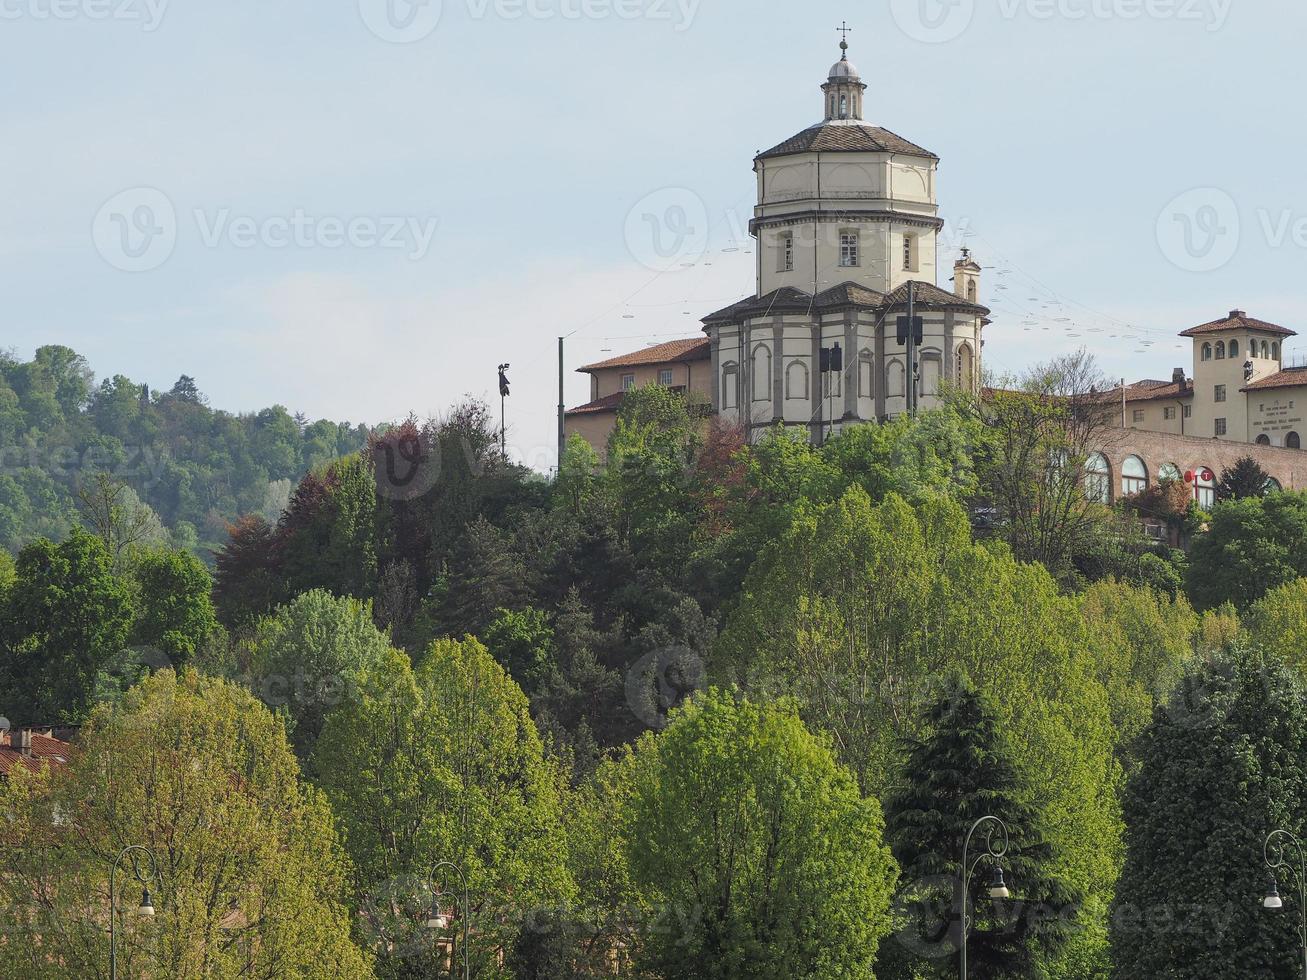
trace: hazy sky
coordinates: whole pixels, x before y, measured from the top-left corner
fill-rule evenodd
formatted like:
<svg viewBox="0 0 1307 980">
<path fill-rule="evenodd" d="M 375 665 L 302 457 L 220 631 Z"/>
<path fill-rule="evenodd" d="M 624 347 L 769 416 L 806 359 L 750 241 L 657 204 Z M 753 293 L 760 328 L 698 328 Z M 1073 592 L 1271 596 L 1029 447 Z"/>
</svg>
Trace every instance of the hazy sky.
<svg viewBox="0 0 1307 980">
<path fill-rule="evenodd" d="M 493 395 L 496 363 L 511 361 L 510 439 L 527 461 L 546 466 L 553 443 L 557 335 L 569 332 L 569 406 L 589 396 L 580 363 L 697 331 L 699 317 L 753 291 L 753 259 L 745 230 L 754 194 L 751 156 L 820 119 L 820 84 L 838 55 L 836 25 L 848 18 L 852 58 L 868 84 L 866 117 L 940 154 L 940 198 L 951 244 L 968 243 L 987 270 L 981 296 L 997 310 L 985 351 L 988 368 L 1012 370 L 1087 343 L 1113 375 L 1165 377 L 1190 358 L 1173 334 L 1236 308 L 1301 330 L 1307 248 L 1300 52 L 1307 12 L 1300 0 L 868 0 L 858 4 L 756 0 L 359 0 L 0 0 L 0 282 L 5 306 L 0 344 L 28 357 L 39 344 L 64 343 L 87 355 L 99 377 L 120 373 L 159 387 L 191 373 L 216 407 L 249 411 L 275 402 L 316 417 L 372 422 L 438 412 L 465 393 Z"/>
</svg>

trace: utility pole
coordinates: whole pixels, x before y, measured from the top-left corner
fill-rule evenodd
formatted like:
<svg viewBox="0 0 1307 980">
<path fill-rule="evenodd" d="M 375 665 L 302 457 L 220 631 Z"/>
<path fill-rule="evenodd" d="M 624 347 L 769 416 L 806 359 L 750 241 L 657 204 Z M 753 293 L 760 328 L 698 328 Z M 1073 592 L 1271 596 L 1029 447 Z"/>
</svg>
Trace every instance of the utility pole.
<svg viewBox="0 0 1307 980">
<path fill-rule="evenodd" d="M 915 417 L 917 410 L 918 382 L 917 347 L 915 307 L 915 282 L 909 279 L 908 286 L 908 314 L 909 327 L 907 341 L 907 357 L 910 376 L 909 381 L 909 393 L 908 406 L 909 414 Z"/>
<path fill-rule="evenodd" d="M 558 410 L 557 425 L 558 459 L 556 472 L 560 473 L 565 449 L 565 404 L 564 381 L 564 353 L 565 337 L 561 336 L 558 339 Z"/>
</svg>

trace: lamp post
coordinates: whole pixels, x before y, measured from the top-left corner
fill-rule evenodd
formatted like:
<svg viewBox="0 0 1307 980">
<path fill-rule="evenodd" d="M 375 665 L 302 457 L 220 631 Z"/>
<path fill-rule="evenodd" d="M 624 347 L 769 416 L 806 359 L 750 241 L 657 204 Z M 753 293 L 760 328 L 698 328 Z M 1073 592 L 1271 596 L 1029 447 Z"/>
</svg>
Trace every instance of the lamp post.
<svg viewBox="0 0 1307 980">
<path fill-rule="evenodd" d="M 1303 976 L 1307 979 L 1307 855 L 1301 842 L 1293 834 L 1283 830 L 1273 830 L 1264 841 L 1264 860 L 1271 874 L 1269 887 L 1262 906 L 1269 910 L 1280 910 L 1283 906 L 1283 901 L 1279 894 L 1275 871 L 1279 869 L 1286 869 L 1289 875 L 1296 880 L 1299 896 L 1300 923 L 1299 927 L 1300 949 L 1303 965 Z M 1286 859 L 1286 851 L 1289 847 L 1297 852 L 1297 866 Z"/>
<path fill-rule="evenodd" d="M 1004 899 L 1009 897 L 1010 893 L 1004 881 L 1001 860 L 1009 850 L 1009 838 L 1008 829 L 1002 820 L 995 816 L 987 815 L 976 821 L 967 833 L 964 843 L 961 867 L 962 874 L 960 966 L 961 980 L 967 980 L 967 944 L 971 924 L 970 907 L 970 887 L 976 870 L 982 862 L 992 863 L 993 867 L 987 887 L 991 898 Z M 984 841 L 986 850 L 972 860 L 968 860 L 972 838 L 983 826 L 986 830 Z M 995 831 L 1000 833 L 1000 839 L 996 847 Z"/>
<path fill-rule="evenodd" d="M 464 980 L 470 980 L 470 893 L 467 875 L 460 866 L 448 861 L 442 861 L 433 868 L 430 878 L 433 894 L 433 906 L 426 924 L 429 929 L 445 929 L 449 923 L 448 918 L 443 914 L 442 902 L 448 893 L 443 886 L 442 872 L 452 871 L 462 884 L 462 901 L 460 911 L 463 922 L 463 938 L 462 947 L 464 963 Z M 454 963 L 451 956 L 451 969 Z"/>
<path fill-rule="evenodd" d="M 498 367 L 498 375 L 499 391 L 501 398 L 501 455 L 506 457 L 506 400 L 510 393 L 510 384 L 506 373 L 512 366 L 508 363 L 501 363 Z"/>
<path fill-rule="evenodd" d="M 133 876 L 143 887 L 141 904 L 137 909 L 137 914 L 144 917 L 154 917 L 155 910 L 148 885 L 159 880 L 156 860 L 152 851 L 136 844 L 123 849 L 116 858 L 110 874 L 110 928 L 111 950 L 111 980 L 117 980 L 116 935 L 116 902 L 117 894 L 116 877 L 124 858 L 130 856 Z M 143 858 L 148 858 L 149 875 L 143 873 Z"/>
</svg>

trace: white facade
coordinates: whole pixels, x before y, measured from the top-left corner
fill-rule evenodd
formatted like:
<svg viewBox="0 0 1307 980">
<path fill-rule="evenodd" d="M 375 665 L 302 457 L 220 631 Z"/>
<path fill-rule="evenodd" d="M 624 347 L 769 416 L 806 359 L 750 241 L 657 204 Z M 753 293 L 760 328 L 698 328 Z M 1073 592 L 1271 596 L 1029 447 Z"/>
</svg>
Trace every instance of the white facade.
<svg viewBox="0 0 1307 980">
<path fill-rule="evenodd" d="M 862 119 L 863 82 L 845 55 L 834 67 L 822 89 L 824 120 L 756 158 L 757 204 L 751 229 L 758 242 L 756 294 L 703 320 L 712 345 L 713 400 L 720 417 L 746 425 L 753 438 L 775 424 L 807 428 L 818 441 L 844 424 L 882 420 L 907 412 L 914 383 L 918 409 L 932 408 L 946 383 L 978 391 L 983 331 L 988 310 L 978 304 L 980 267 L 965 254 L 955 265 L 953 292 L 937 287 L 937 237 L 941 225 L 936 196 L 937 156 Z M 912 365 L 897 338 L 897 317 L 906 315 L 910 291 L 915 314 L 924 320 L 923 340 Z M 821 351 L 839 346 L 843 370 L 822 375 Z"/>
</svg>

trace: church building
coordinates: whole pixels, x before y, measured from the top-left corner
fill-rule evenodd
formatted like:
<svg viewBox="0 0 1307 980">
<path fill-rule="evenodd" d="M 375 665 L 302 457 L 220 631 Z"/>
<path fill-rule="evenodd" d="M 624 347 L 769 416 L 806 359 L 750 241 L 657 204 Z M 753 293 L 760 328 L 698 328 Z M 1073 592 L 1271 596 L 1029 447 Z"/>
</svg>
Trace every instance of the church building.
<svg viewBox="0 0 1307 980">
<path fill-rule="evenodd" d="M 935 406 L 945 384 L 978 391 L 984 328 L 989 311 L 978 302 L 981 268 L 965 250 L 953 267 L 952 289 L 937 285 L 938 235 L 943 225 L 937 202 L 938 156 L 902 137 L 863 121 L 867 86 L 849 59 L 847 39 L 841 42 L 842 55 L 821 87 L 822 120 L 756 157 L 757 204 L 749 230 L 757 240 L 756 293 L 702 320 L 710 343 L 713 405 L 721 419 L 740 423 L 754 440 L 776 424 L 807 431 L 818 442 L 848 424 L 877 421 Z M 919 319 L 917 335 L 909 327 L 908 315 Z"/>
</svg>

